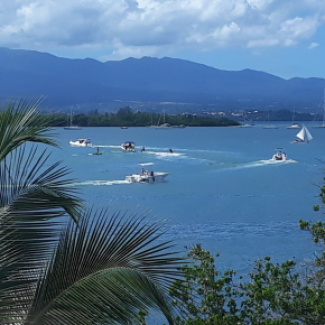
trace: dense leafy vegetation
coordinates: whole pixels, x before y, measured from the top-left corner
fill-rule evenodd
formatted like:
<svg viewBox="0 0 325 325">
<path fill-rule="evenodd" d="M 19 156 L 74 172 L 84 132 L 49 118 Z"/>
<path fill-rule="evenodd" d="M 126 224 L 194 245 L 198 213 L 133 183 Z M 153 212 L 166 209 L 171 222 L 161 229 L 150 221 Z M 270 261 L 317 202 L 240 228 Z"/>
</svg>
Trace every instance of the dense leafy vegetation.
<svg viewBox="0 0 325 325">
<path fill-rule="evenodd" d="M 239 123 L 226 118 L 217 118 L 198 116 L 190 114 L 178 115 L 174 115 L 140 112 L 133 112 L 131 108 L 127 107 L 119 109 L 117 113 L 108 113 L 100 114 L 96 111 L 91 112 L 88 114 L 77 114 L 73 116 L 73 124 L 84 126 L 91 126 L 95 127 L 102 126 L 109 126 L 113 127 L 120 126 L 130 126 L 143 127 L 167 123 L 173 126 L 225 126 L 238 125 Z M 64 114 L 57 114 L 52 116 L 51 126 L 61 127 L 66 126 L 71 117 Z"/>
</svg>

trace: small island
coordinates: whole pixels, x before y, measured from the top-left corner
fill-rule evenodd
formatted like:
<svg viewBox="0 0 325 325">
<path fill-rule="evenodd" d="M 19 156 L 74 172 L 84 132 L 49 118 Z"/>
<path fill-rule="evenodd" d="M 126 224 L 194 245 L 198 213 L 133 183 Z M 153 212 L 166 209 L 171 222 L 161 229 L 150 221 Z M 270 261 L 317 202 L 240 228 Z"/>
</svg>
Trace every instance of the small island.
<svg viewBox="0 0 325 325">
<path fill-rule="evenodd" d="M 197 116 L 196 114 L 188 114 L 184 113 L 179 115 L 170 115 L 163 113 L 151 113 L 138 111 L 134 112 L 130 107 L 124 107 L 119 109 L 116 113 L 100 113 L 97 111 L 92 111 L 88 113 L 81 113 L 73 116 L 73 122 L 80 127 L 119 127 L 123 128 L 134 127 L 147 127 L 170 128 L 184 128 L 188 126 L 193 127 L 212 127 L 237 126 L 241 124 L 226 117 Z M 52 116 L 51 126 L 56 127 L 66 127 L 70 121 L 70 117 L 64 113 L 53 113 Z"/>
</svg>

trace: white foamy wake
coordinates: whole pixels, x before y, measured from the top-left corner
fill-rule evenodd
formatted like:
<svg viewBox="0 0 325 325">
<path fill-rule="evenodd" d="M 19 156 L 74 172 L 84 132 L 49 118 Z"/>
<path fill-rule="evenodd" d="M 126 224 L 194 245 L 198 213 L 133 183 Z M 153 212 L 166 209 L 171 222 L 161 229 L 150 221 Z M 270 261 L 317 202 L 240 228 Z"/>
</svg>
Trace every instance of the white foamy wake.
<svg viewBox="0 0 325 325">
<path fill-rule="evenodd" d="M 87 181 L 75 183 L 74 182 L 73 186 L 90 186 L 88 185 L 97 186 L 108 186 L 117 185 L 132 184 L 125 180 L 90 180 L 92 181 Z"/>
<path fill-rule="evenodd" d="M 165 158 L 178 157 L 183 157 L 187 155 L 183 153 L 174 153 L 176 152 L 172 153 L 167 152 L 151 151 L 146 151 L 147 154 L 154 155 L 161 158 Z"/>
<path fill-rule="evenodd" d="M 265 166 L 276 165 L 284 165 L 288 164 L 297 163 L 298 161 L 292 159 L 288 159 L 283 161 L 279 160 L 274 160 L 270 159 L 268 160 L 261 160 L 249 163 L 248 163 L 241 165 L 233 167 L 235 168 L 249 168 Z"/>
</svg>

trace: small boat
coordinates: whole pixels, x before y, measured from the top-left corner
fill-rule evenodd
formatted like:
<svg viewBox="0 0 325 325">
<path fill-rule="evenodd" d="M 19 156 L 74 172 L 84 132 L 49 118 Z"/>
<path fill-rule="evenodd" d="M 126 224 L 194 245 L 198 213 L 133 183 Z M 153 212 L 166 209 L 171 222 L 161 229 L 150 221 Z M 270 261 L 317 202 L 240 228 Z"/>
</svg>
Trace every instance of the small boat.
<svg viewBox="0 0 325 325">
<path fill-rule="evenodd" d="M 283 149 L 281 148 L 277 148 L 274 150 L 278 151 L 272 156 L 271 160 L 282 161 L 283 161 L 287 160 L 287 156 L 285 152 L 282 152 Z"/>
<path fill-rule="evenodd" d="M 125 141 L 127 142 L 123 142 L 120 147 L 121 147 L 123 151 L 129 152 L 133 152 L 137 151 L 135 149 L 135 143 L 131 141 Z"/>
<path fill-rule="evenodd" d="M 72 125 L 64 127 L 65 130 L 82 130 L 82 128 L 78 126 L 74 125 Z"/>
<path fill-rule="evenodd" d="M 153 165 L 153 163 L 146 163 L 144 164 L 140 164 L 140 166 L 142 166 L 140 173 L 136 173 L 125 177 L 126 181 L 130 183 L 145 183 L 149 184 L 150 183 L 163 182 L 169 173 L 165 172 L 155 172 L 152 170 L 146 170 L 142 167 L 145 166 Z"/>
<path fill-rule="evenodd" d="M 313 139 L 313 137 L 305 125 L 303 125 L 300 131 L 299 131 L 296 136 L 298 138 L 292 142 L 297 143 L 302 143 L 307 142 L 307 143 Z"/>
<path fill-rule="evenodd" d="M 264 128 L 262 129 L 278 129 L 278 126 L 273 124 L 268 124 L 262 127 Z M 268 123 L 270 122 L 270 111 L 268 111 Z"/>
<path fill-rule="evenodd" d="M 288 126 L 287 125 L 287 129 L 297 129 L 301 128 L 301 125 L 298 123 L 293 123 L 292 125 Z"/>
<path fill-rule="evenodd" d="M 278 129 L 278 126 L 276 125 L 266 125 L 262 128 L 265 129 Z"/>
<path fill-rule="evenodd" d="M 91 140 L 89 139 L 78 139 L 75 141 L 70 140 L 69 142 L 70 146 L 77 147 L 91 147 L 92 145 Z"/>
<path fill-rule="evenodd" d="M 128 127 L 126 126 L 121 126 L 121 129 L 128 129 Z"/>
<path fill-rule="evenodd" d="M 253 126 L 253 124 L 245 123 L 246 124 L 241 124 L 240 127 L 243 128 L 252 128 Z"/>
</svg>

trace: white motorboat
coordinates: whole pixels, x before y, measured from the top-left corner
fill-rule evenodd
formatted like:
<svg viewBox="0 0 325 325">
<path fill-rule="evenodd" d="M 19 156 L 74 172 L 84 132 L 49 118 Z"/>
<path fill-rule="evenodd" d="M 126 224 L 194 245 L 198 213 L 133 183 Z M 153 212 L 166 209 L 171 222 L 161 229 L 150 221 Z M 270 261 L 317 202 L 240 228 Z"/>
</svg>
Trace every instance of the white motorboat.
<svg viewBox="0 0 325 325">
<path fill-rule="evenodd" d="M 125 177 L 126 181 L 130 183 L 152 183 L 163 182 L 169 173 L 165 172 L 155 172 L 152 170 L 147 170 L 142 167 L 140 173 L 136 173 Z M 152 163 L 148 163 L 144 164 L 140 164 L 140 166 L 149 166 L 154 164 Z"/>
<path fill-rule="evenodd" d="M 273 155 L 271 159 L 274 160 L 280 161 L 284 161 L 287 160 L 287 156 L 285 152 L 282 152 L 283 149 L 282 148 L 278 148 L 274 150 L 278 151 Z"/>
<path fill-rule="evenodd" d="M 77 139 L 76 141 L 70 140 L 69 142 L 70 146 L 77 147 L 91 147 L 92 145 L 91 140 L 89 139 Z"/>
<path fill-rule="evenodd" d="M 298 123 L 293 123 L 292 125 L 288 126 L 287 125 L 287 129 L 300 129 L 301 127 L 302 126 Z"/>
<path fill-rule="evenodd" d="M 253 126 L 253 125 L 246 123 L 245 124 L 241 124 L 240 127 L 243 128 L 252 128 Z"/>
<path fill-rule="evenodd" d="M 125 141 L 127 142 L 123 142 L 120 147 L 121 147 L 122 150 L 128 152 L 133 152 L 137 151 L 135 149 L 135 143 L 131 141 Z"/>
<path fill-rule="evenodd" d="M 313 139 L 313 137 L 305 125 L 303 125 L 300 131 L 299 131 L 296 136 L 298 138 L 292 142 L 297 143 L 302 143 L 307 142 L 307 143 Z"/>
</svg>

